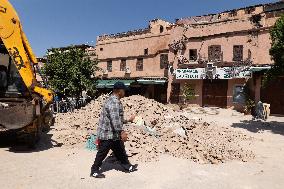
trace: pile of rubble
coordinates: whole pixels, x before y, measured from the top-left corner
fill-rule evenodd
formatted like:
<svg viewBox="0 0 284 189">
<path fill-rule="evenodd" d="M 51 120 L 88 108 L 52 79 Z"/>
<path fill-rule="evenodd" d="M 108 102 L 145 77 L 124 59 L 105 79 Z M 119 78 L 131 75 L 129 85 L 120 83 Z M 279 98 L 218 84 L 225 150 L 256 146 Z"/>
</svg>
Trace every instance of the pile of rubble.
<svg viewBox="0 0 284 189">
<path fill-rule="evenodd" d="M 197 118 L 193 118 L 187 111 L 176 111 L 167 106 L 150 99 L 147 99 L 141 96 L 132 96 L 121 100 L 124 106 L 126 118 L 133 114 L 140 116 L 143 120 L 143 124 L 138 125 L 132 124 L 126 125 L 125 128 L 129 134 L 129 141 L 125 143 L 128 154 L 132 157 L 129 159 L 133 162 L 148 162 L 157 160 L 161 154 L 169 154 L 175 157 L 190 159 L 196 162 L 203 163 L 219 163 L 231 160 L 236 160 L 247 161 L 254 157 L 253 153 L 241 146 L 241 141 L 247 141 L 253 139 L 240 132 L 235 131 L 231 128 L 218 126 L 213 123 L 209 123 Z M 95 133 L 102 105 L 107 96 L 101 96 L 84 108 L 73 113 L 59 114 L 56 119 L 55 130 L 56 140 L 66 145 L 74 145 L 84 143 L 90 135 Z"/>
<path fill-rule="evenodd" d="M 173 114 L 176 112 L 171 108 L 167 107 L 167 106 L 156 101 L 152 99 L 148 99 L 142 96 L 137 95 L 133 95 L 135 96 L 126 97 L 121 100 L 122 103 L 124 107 L 124 114 L 126 118 L 130 117 L 133 114 L 135 114 L 142 117 L 145 122 L 146 126 L 147 125 L 153 124 L 151 122 L 155 121 L 156 120 L 160 120 L 164 119 L 164 116 Z"/>
<path fill-rule="evenodd" d="M 246 161 L 254 157 L 253 153 L 250 151 L 242 148 L 240 144 L 243 141 L 253 139 L 240 132 L 237 132 L 231 128 L 218 126 L 213 123 L 208 123 L 192 116 L 188 111 L 174 111 L 166 106 L 153 100 L 146 99 L 140 96 L 131 96 L 122 100 L 125 110 L 126 116 L 135 113 L 143 118 L 145 122 L 145 124 L 139 126 L 135 125 L 129 125 L 125 127 L 129 134 L 129 140 L 126 145 L 129 155 L 133 155 L 131 160 L 139 162 L 147 162 L 155 160 L 158 160 L 160 154 L 169 154 L 176 157 L 190 159 L 196 162 L 203 163 L 218 163 L 230 160 L 237 160 Z M 208 108 L 201 111 L 202 108 L 198 108 L 200 112 L 208 113 L 209 112 Z M 211 111 L 213 115 L 218 113 L 217 109 L 212 109 Z"/>
<path fill-rule="evenodd" d="M 160 154 L 169 154 L 175 157 L 190 159 L 196 162 L 203 163 L 210 163 L 214 164 L 228 161 L 229 160 L 236 160 L 247 161 L 255 157 L 252 152 L 241 147 L 240 142 L 244 140 L 250 140 L 252 139 L 243 134 L 234 131 L 228 128 L 220 127 L 216 125 L 205 122 L 180 119 L 174 118 L 178 120 L 176 124 L 172 124 L 167 121 L 151 130 L 147 128 L 139 128 L 136 126 L 131 126 L 126 129 L 129 133 L 129 141 L 125 144 L 130 155 L 133 155 L 132 160 L 136 162 L 148 162 L 158 160 Z M 185 125 L 182 126 L 178 125 L 181 123 Z"/>
<path fill-rule="evenodd" d="M 61 143 L 67 146 L 72 146 L 78 144 L 84 143 L 88 139 L 91 134 L 95 134 L 102 106 L 104 102 L 108 97 L 107 95 L 103 95 L 98 98 L 87 105 L 87 106 L 75 111 L 56 115 L 55 123 L 54 128 L 52 132 L 57 142 Z"/>
</svg>

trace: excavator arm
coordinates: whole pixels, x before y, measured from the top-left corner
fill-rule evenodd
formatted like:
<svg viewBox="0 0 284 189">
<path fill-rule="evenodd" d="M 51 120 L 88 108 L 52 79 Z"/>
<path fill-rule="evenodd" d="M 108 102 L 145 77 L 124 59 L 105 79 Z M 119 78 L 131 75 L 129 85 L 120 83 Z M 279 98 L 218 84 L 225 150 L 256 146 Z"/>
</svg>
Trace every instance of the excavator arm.
<svg viewBox="0 0 284 189">
<path fill-rule="evenodd" d="M 23 81 L 31 93 L 36 93 L 40 95 L 44 99 L 47 104 L 51 103 L 53 99 L 53 94 L 50 90 L 40 87 L 35 77 L 33 66 L 38 63 L 36 58 L 30 46 L 26 36 L 23 31 L 21 23 L 19 18 L 15 10 L 8 0 L 0 0 L 0 35 L 1 39 L 9 53 L 13 61 L 16 66 Z"/>
</svg>

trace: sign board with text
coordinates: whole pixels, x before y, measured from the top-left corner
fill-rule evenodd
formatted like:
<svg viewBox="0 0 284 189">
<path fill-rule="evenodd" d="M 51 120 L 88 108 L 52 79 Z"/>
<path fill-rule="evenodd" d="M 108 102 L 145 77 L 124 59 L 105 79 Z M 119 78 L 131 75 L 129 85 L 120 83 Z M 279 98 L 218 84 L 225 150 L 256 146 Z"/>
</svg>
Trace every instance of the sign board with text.
<svg viewBox="0 0 284 189">
<path fill-rule="evenodd" d="M 197 68 L 195 69 L 177 69 L 175 73 L 176 75 L 176 79 L 202 79 L 202 75 L 204 71 L 204 68 Z"/>
<path fill-rule="evenodd" d="M 238 67 L 224 67 L 222 68 L 216 68 L 216 72 L 213 76 L 213 79 L 225 79 L 244 78 L 248 78 L 252 77 L 252 70 L 251 72 L 250 68 Z M 180 80 L 183 79 L 208 79 L 207 76 L 205 68 L 198 68 L 194 69 L 175 69 L 176 79 Z"/>
</svg>

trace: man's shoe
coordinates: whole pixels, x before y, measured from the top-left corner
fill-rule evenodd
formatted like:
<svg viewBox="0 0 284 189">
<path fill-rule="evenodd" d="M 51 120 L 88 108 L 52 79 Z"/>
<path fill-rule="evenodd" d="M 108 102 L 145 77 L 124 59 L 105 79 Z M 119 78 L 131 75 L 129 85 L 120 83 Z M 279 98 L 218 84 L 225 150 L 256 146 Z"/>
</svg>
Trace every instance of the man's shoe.
<svg viewBox="0 0 284 189">
<path fill-rule="evenodd" d="M 105 178 L 105 175 L 99 172 L 94 172 L 90 174 L 90 177 L 99 178 Z"/>
<path fill-rule="evenodd" d="M 127 164 L 122 164 L 122 167 L 126 170 L 124 171 L 129 173 L 132 172 L 137 171 L 138 164 L 133 165 L 129 164 L 125 165 Z"/>
<path fill-rule="evenodd" d="M 134 164 L 136 165 L 131 165 L 128 171 L 131 172 L 137 171 L 138 164 Z"/>
</svg>

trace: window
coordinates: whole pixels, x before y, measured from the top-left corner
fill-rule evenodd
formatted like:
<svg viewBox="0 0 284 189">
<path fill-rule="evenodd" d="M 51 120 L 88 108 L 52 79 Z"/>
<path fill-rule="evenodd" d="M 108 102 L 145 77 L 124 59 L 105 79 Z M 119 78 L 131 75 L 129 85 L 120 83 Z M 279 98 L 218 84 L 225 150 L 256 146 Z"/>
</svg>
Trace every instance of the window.
<svg viewBox="0 0 284 189">
<path fill-rule="evenodd" d="M 244 87 L 241 85 L 237 85 L 234 87 L 233 96 L 233 101 L 234 103 L 245 104 L 245 100 Z"/>
<path fill-rule="evenodd" d="M 107 61 L 107 70 L 108 72 L 112 72 L 112 61 Z"/>
<path fill-rule="evenodd" d="M 126 71 L 126 61 L 124 58 L 122 61 L 121 59 L 120 67 L 120 71 Z"/>
<path fill-rule="evenodd" d="M 197 61 L 197 49 L 190 49 L 189 52 L 189 60 L 192 61 Z"/>
<path fill-rule="evenodd" d="M 260 25 L 260 23 L 262 18 L 263 17 L 259 14 L 256 15 L 252 15 L 250 19 L 252 23 Z"/>
<path fill-rule="evenodd" d="M 13 95 L 19 96 L 23 95 L 28 92 L 28 90 L 23 82 L 22 77 L 21 77 L 15 64 L 13 63 L 8 54 L 1 52 L 0 55 L 1 62 L 0 69 L 0 96 L 5 95 L 5 93 L 10 92 L 8 93 L 13 93 Z M 2 50 L 1 48 L 0 51 Z"/>
<path fill-rule="evenodd" d="M 167 68 L 168 62 L 168 54 L 161 54 L 160 57 L 160 69 L 164 69 Z"/>
<path fill-rule="evenodd" d="M 234 45 L 233 48 L 233 61 L 242 61 L 243 59 L 243 45 Z"/>
<path fill-rule="evenodd" d="M 136 71 L 143 71 L 143 58 L 138 58 L 137 60 L 136 67 Z"/>
<path fill-rule="evenodd" d="M 100 51 L 103 51 L 103 48 L 100 48 Z"/>
<path fill-rule="evenodd" d="M 148 55 L 148 48 L 146 49 L 144 49 L 144 55 Z"/>
<path fill-rule="evenodd" d="M 250 60 L 252 57 L 252 53 L 250 49 L 248 49 L 248 59 Z"/>
<path fill-rule="evenodd" d="M 221 55 L 222 57 L 221 50 L 221 45 L 212 45 L 208 47 L 208 57 L 209 61 L 221 61 Z"/>
<path fill-rule="evenodd" d="M 164 32 L 164 28 L 161 24 L 160 29 L 160 33 L 163 33 Z"/>
</svg>

